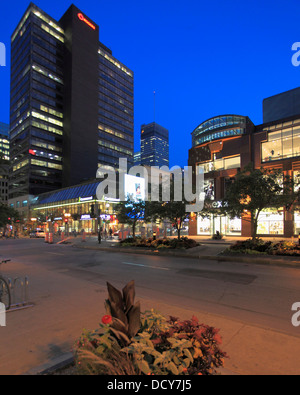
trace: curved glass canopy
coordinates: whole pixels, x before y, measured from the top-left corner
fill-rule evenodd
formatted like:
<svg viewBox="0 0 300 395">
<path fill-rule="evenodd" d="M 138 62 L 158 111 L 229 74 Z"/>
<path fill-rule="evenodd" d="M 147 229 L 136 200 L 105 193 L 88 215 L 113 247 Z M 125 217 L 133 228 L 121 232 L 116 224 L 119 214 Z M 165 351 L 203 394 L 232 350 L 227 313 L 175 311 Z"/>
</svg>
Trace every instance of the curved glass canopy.
<svg viewBox="0 0 300 395">
<path fill-rule="evenodd" d="M 246 123 L 246 117 L 242 116 L 234 115 L 225 115 L 212 118 L 204 122 L 197 127 L 192 133 L 193 147 L 204 143 L 223 138 L 241 135 L 245 133 Z"/>
</svg>

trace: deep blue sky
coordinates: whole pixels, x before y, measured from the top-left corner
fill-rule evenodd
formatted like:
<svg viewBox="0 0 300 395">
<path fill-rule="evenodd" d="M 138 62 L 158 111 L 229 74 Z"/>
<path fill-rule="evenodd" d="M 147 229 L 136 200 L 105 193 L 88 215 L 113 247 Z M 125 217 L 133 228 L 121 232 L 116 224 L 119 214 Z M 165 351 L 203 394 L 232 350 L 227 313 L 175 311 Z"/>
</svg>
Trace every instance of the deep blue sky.
<svg viewBox="0 0 300 395">
<path fill-rule="evenodd" d="M 100 26 L 100 41 L 113 50 L 113 55 L 135 72 L 135 150 L 139 149 L 140 124 L 153 122 L 153 91 L 156 90 L 156 121 L 170 130 L 170 165 L 186 165 L 191 142 L 191 131 L 205 120 L 216 115 L 231 113 L 249 116 L 256 125 L 262 123 L 262 100 L 266 97 L 300 86 L 300 67 L 294 67 L 291 62 L 292 53 L 291 49 L 293 42 L 300 42 L 300 0 L 213 0 L 209 1 L 195 0 L 113 0 L 75 0 L 73 3 Z M 0 1 L 0 39 L 7 47 L 8 67 L 0 67 L 0 82 L 1 92 L 0 121 L 9 122 L 9 80 L 10 36 L 29 4 L 28 0 Z M 60 0 L 36 0 L 35 4 L 53 17 L 59 19 L 70 5 L 72 1 Z"/>
</svg>

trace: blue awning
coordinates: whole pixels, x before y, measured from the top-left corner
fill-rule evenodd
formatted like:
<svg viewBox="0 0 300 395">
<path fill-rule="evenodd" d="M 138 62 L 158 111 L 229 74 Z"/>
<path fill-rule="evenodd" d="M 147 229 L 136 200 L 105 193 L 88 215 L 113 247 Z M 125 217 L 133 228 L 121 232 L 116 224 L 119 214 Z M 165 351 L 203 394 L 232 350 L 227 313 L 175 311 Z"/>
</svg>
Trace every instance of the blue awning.
<svg viewBox="0 0 300 395">
<path fill-rule="evenodd" d="M 70 200 L 82 198 L 92 197 L 96 197 L 96 192 L 99 182 L 95 183 L 92 183 L 66 189 L 54 192 L 46 195 L 44 194 L 39 197 L 36 204 L 38 205 L 54 203 Z"/>
</svg>

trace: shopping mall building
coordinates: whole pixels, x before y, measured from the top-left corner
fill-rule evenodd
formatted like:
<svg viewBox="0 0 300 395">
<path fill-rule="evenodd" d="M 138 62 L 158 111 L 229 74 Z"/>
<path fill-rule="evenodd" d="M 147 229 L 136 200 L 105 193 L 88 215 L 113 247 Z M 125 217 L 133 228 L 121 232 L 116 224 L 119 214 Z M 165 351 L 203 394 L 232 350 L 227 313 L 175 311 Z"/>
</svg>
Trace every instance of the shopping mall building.
<svg viewBox="0 0 300 395">
<path fill-rule="evenodd" d="M 225 196 L 226 189 L 234 179 L 238 171 L 250 163 L 254 164 L 255 168 L 276 169 L 281 169 L 285 174 L 295 178 L 300 174 L 300 121 L 299 106 L 295 111 L 291 111 L 286 105 L 289 101 L 295 103 L 294 97 L 300 97 L 300 88 L 266 99 L 264 103 L 264 118 L 269 120 L 260 126 L 255 126 L 248 117 L 236 115 L 217 116 L 202 123 L 193 131 L 192 136 L 193 147 L 189 152 L 189 166 L 203 166 L 205 178 L 204 187 L 207 201 L 216 209 Z M 291 212 L 279 207 L 272 207 L 262 212 L 259 218 L 258 233 L 261 236 L 291 237 L 300 233 L 300 207 L 296 206 Z M 200 235 L 213 235 L 218 231 L 222 234 L 228 236 L 236 236 L 251 237 L 251 223 L 246 219 L 215 216 L 203 217 L 198 213 L 190 219 L 189 233 L 191 236 Z M 286 113 L 282 109 L 287 109 Z"/>
</svg>

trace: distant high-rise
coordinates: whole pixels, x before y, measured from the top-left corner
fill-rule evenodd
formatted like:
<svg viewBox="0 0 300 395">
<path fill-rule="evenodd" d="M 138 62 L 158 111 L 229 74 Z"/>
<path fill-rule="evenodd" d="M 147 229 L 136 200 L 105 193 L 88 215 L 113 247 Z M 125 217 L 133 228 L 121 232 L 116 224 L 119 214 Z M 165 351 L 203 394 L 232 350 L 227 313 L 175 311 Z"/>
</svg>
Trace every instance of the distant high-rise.
<svg viewBox="0 0 300 395">
<path fill-rule="evenodd" d="M 141 164 L 149 166 L 158 166 L 160 167 L 165 166 L 169 166 L 169 131 L 165 128 L 154 122 L 147 125 L 142 125 L 141 130 Z"/>
<path fill-rule="evenodd" d="M 118 157 L 127 158 L 129 165 L 133 165 L 133 72 L 112 56 L 112 51 L 99 42 L 99 27 L 73 4 L 58 22 L 31 3 L 11 37 L 11 107 L 10 111 L 11 157 L 10 198 L 26 195 L 35 195 L 64 187 L 70 186 L 95 177 L 98 165 L 118 167 Z"/>
</svg>

